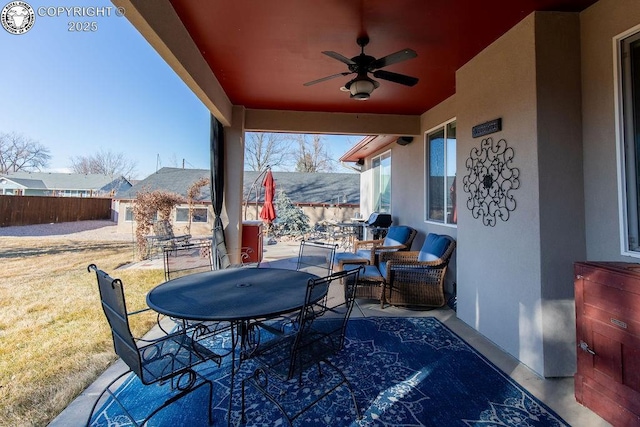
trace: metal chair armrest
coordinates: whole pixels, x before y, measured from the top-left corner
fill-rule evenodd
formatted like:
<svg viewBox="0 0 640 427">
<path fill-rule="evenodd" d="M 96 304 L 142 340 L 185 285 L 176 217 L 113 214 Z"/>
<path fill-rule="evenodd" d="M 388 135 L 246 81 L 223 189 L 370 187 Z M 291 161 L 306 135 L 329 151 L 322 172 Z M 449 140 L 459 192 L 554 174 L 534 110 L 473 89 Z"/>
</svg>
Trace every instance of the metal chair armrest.
<svg viewBox="0 0 640 427">
<path fill-rule="evenodd" d="M 129 316 L 138 314 L 149 311 L 152 309 L 148 307 L 142 309 L 130 312 L 127 313 L 127 316 Z"/>
<path fill-rule="evenodd" d="M 250 247 L 243 247 L 242 246 L 240 256 L 241 254 L 241 261 L 244 265 L 245 260 L 247 260 L 254 251 L 254 249 Z"/>
</svg>

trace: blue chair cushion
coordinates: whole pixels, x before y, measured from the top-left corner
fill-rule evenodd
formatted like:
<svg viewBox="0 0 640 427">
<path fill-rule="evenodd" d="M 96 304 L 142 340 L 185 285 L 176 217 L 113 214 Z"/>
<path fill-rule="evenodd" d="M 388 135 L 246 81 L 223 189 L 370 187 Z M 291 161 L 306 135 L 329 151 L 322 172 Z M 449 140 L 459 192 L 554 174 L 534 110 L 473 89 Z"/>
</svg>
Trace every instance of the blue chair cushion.
<svg viewBox="0 0 640 427">
<path fill-rule="evenodd" d="M 412 230 L 410 227 L 404 226 L 393 226 L 388 229 L 387 234 L 383 242 L 383 246 L 391 246 L 404 245 L 408 240 Z"/>
<path fill-rule="evenodd" d="M 431 261 L 436 260 L 442 257 L 448 248 L 451 241 L 445 236 L 431 233 L 427 235 L 427 236 L 418 256 L 418 261 Z"/>
<path fill-rule="evenodd" d="M 359 280 L 363 280 L 365 281 L 373 279 L 373 281 L 381 281 L 384 276 L 382 275 L 380 271 L 376 266 L 370 265 L 364 265 L 364 271 L 361 272 L 359 276 Z M 347 264 L 345 267 L 345 271 L 350 271 L 348 270 L 356 269 L 360 267 L 360 265 Z"/>
</svg>

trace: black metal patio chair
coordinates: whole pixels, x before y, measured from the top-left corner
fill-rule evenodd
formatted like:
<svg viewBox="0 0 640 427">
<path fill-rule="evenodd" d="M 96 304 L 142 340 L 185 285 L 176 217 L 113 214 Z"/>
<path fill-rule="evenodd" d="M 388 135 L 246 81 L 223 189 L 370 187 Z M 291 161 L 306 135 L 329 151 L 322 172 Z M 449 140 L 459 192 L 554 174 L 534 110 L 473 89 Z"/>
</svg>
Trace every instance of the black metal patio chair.
<svg viewBox="0 0 640 427">
<path fill-rule="evenodd" d="M 165 280 L 175 279 L 186 275 L 209 271 L 213 270 L 212 239 L 205 239 L 198 241 L 193 241 L 184 246 L 172 247 L 164 248 L 164 264 Z M 172 322 L 168 327 L 162 321 L 163 315 L 158 314 L 158 326 L 166 333 L 176 326 L 189 330 L 193 337 L 197 339 L 202 339 L 218 333 L 229 328 L 228 322 L 203 322 L 171 318 Z"/>
<path fill-rule="evenodd" d="M 296 264 L 296 270 L 306 272 L 321 277 L 325 277 L 331 275 L 333 271 L 333 262 L 338 245 L 322 242 L 302 240 L 300 244 L 298 257 Z M 289 313 L 280 317 L 279 325 L 284 328 L 297 328 L 297 313 Z"/>
<path fill-rule="evenodd" d="M 329 276 L 333 271 L 333 264 L 335 255 L 338 245 L 320 242 L 302 240 L 300 244 L 299 253 L 297 263 L 296 270 L 314 274 L 320 277 Z"/>
<path fill-rule="evenodd" d="M 293 421 L 316 404 L 341 387 L 346 387 L 352 399 L 357 419 L 361 417 L 352 386 L 342 371 L 328 360 L 331 356 L 342 350 L 344 343 L 345 330 L 352 311 L 360 269 L 335 273 L 329 276 L 308 281 L 304 307 L 298 314 L 296 322 L 299 326 L 295 332 L 290 334 L 272 334 L 273 338 L 260 343 L 250 356 L 259 366 L 252 375 L 242 381 L 242 419 L 246 423 L 245 410 L 246 386 L 250 383 L 269 400 L 275 404 L 291 425 Z M 272 381 L 289 382 L 297 377 L 298 389 L 312 388 L 311 392 L 303 393 L 306 397 L 299 407 L 291 408 L 284 402 L 290 400 L 281 393 L 270 393 Z M 345 291 L 345 301 L 332 307 L 327 305 L 327 292 L 332 281 L 342 281 Z M 317 368 L 317 375 L 312 375 L 303 382 L 303 374 L 313 369 Z M 333 370 L 337 375 L 326 376 L 321 372 L 323 368 Z"/>
<path fill-rule="evenodd" d="M 211 381 L 201 376 L 194 370 L 194 366 L 209 360 L 220 366 L 222 358 L 195 341 L 182 329 L 172 334 L 164 334 L 158 338 L 147 340 L 133 337 L 129 323 L 129 317 L 150 309 L 127 313 L 123 284 L 120 279 L 114 279 L 92 263 L 88 268 L 88 272 L 95 271 L 99 289 L 102 307 L 111 329 L 115 352 L 125 362 L 129 369 L 109 383 L 93 405 L 86 425 L 90 425 L 96 407 L 108 394 L 135 426 L 143 425 L 161 410 L 190 393 L 203 387 L 208 388 L 209 398 L 208 411 L 209 424 L 212 424 L 211 402 L 213 391 L 213 386 Z M 170 396 L 162 402 L 143 402 L 157 405 L 152 411 L 141 419 L 131 414 L 135 408 L 127 407 L 119 399 L 115 390 L 123 378 L 130 372 L 134 373 L 143 385 L 168 388 Z"/>
<path fill-rule="evenodd" d="M 200 241 L 191 243 L 184 246 L 164 248 L 164 264 L 165 280 L 169 280 L 189 274 L 213 270 L 212 243 L 210 239 Z"/>
</svg>

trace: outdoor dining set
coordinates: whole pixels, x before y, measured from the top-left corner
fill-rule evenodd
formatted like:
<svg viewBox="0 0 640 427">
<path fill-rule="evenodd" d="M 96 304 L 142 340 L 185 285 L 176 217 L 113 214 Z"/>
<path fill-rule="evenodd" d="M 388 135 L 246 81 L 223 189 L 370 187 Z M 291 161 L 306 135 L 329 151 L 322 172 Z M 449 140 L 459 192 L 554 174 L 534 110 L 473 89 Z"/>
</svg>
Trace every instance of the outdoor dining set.
<svg viewBox="0 0 640 427">
<path fill-rule="evenodd" d="M 290 424 L 315 405 L 339 389 L 346 390 L 351 397 L 351 418 L 356 419 L 362 416 L 352 385 L 339 367 L 332 363 L 332 356 L 343 350 L 346 329 L 356 298 L 376 299 L 384 304 L 430 307 L 445 305 L 444 280 L 448 263 L 456 243 L 448 236 L 428 234 L 420 250 L 410 251 L 417 232 L 409 226 L 389 226 L 383 239 L 354 240 L 353 252 L 337 252 L 338 244 L 308 240 L 301 241 L 295 269 L 274 268 L 267 265 L 231 265 L 223 243 L 210 240 L 164 247 L 165 281 L 149 291 L 146 298 L 148 310 L 157 313 L 158 327 L 154 337 L 134 338 L 129 325 L 129 318 L 137 313 L 127 313 L 124 285 L 94 264 L 89 265 L 88 270 L 96 274 L 102 306 L 111 329 L 115 351 L 130 369 L 114 380 L 96 401 L 86 425 L 100 425 L 97 414 L 110 404 L 136 425 L 141 425 L 190 393 L 201 390 L 208 395 L 208 403 L 203 409 L 209 424 L 213 423 L 212 406 L 215 380 L 222 371 L 228 379 L 227 423 L 247 421 L 245 396 L 249 389 L 265 396 Z M 169 390 L 167 397 L 146 403 L 153 406 L 143 414 L 122 401 L 119 388 L 132 371 L 141 385 L 163 387 Z M 310 400 L 292 406 L 289 398 L 273 391 L 273 381 L 297 383 L 297 387 L 314 390 L 305 396 Z M 322 375 L 323 371 L 330 371 L 332 375 Z"/>
</svg>

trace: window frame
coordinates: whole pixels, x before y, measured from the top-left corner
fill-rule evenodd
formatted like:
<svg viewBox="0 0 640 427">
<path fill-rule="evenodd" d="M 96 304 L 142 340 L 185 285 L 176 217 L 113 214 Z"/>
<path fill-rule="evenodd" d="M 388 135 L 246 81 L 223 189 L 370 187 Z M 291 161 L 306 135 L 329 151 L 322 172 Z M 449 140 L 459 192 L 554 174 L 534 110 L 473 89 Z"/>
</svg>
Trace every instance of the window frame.
<svg viewBox="0 0 640 427">
<path fill-rule="evenodd" d="M 133 210 L 134 210 L 134 206 L 132 203 L 131 205 L 125 206 L 124 219 L 125 217 L 124 221 L 130 223 L 135 222 L 135 216 Z M 154 222 L 158 220 L 158 214 L 157 210 L 154 214 L 152 219 Z M 127 219 L 128 213 L 129 211 L 131 214 L 131 219 Z"/>
<path fill-rule="evenodd" d="M 640 241 L 636 242 L 637 249 L 631 249 L 630 238 L 635 237 L 640 238 L 640 230 L 636 230 L 633 237 L 630 233 L 629 200 L 627 189 L 629 183 L 627 178 L 628 172 L 627 163 L 629 159 L 626 143 L 627 139 L 626 135 L 628 122 L 625 104 L 628 100 L 629 94 L 625 92 L 625 70 L 624 45 L 640 41 L 640 24 L 618 35 L 613 38 L 614 87 L 615 128 L 617 167 L 619 224 L 620 240 L 620 249 L 621 255 L 640 259 Z M 636 207 L 635 218 L 636 224 L 640 223 L 640 207 Z M 640 150 L 635 155 L 635 160 L 640 160 Z M 635 172 L 640 178 L 640 167 Z M 632 141 L 632 145 L 636 144 Z M 638 181 L 636 185 L 640 185 Z"/>
<path fill-rule="evenodd" d="M 446 195 L 449 187 L 446 180 L 446 176 L 449 150 L 447 150 L 447 129 L 450 124 L 454 123 L 457 130 L 457 117 L 454 117 L 431 128 L 424 132 L 423 144 L 424 152 L 424 203 L 423 210 L 425 223 L 454 228 L 457 228 L 457 223 L 448 222 L 446 211 Z M 445 209 L 442 222 L 429 217 L 430 200 L 429 196 L 430 182 L 430 155 L 429 136 L 441 130 L 444 132 L 444 169 L 445 179 L 443 182 L 443 205 Z M 457 177 L 457 131 L 456 132 L 455 145 L 454 154 L 455 158 L 453 163 L 456 168 L 453 178 Z M 457 204 L 457 200 L 454 205 Z"/>
<path fill-rule="evenodd" d="M 175 223 L 188 223 L 189 221 L 188 216 L 189 218 L 189 207 L 181 207 L 179 206 L 175 208 Z M 191 223 L 201 224 L 205 224 L 209 222 L 209 209 L 205 206 L 193 207 L 194 213 L 198 210 L 204 210 L 205 214 L 205 221 L 197 221 L 192 216 Z M 178 219 L 178 211 L 183 211 L 183 210 L 187 211 L 187 219 L 185 220 Z"/>
<path fill-rule="evenodd" d="M 371 166 L 373 183 L 372 188 L 372 204 L 373 212 L 376 212 L 392 214 L 392 170 L 391 172 L 392 164 L 392 150 L 389 149 L 371 158 Z M 389 159 L 389 206 L 388 211 L 384 211 L 380 210 L 378 204 L 380 199 L 379 197 L 380 191 L 376 192 L 376 190 L 379 186 L 382 167 L 380 166 L 375 166 L 376 159 L 380 159 L 380 163 L 387 158 Z"/>
<path fill-rule="evenodd" d="M 135 217 L 133 211 L 134 208 L 132 204 L 131 206 L 125 206 L 124 217 L 124 221 L 127 222 L 135 222 Z"/>
</svg>

